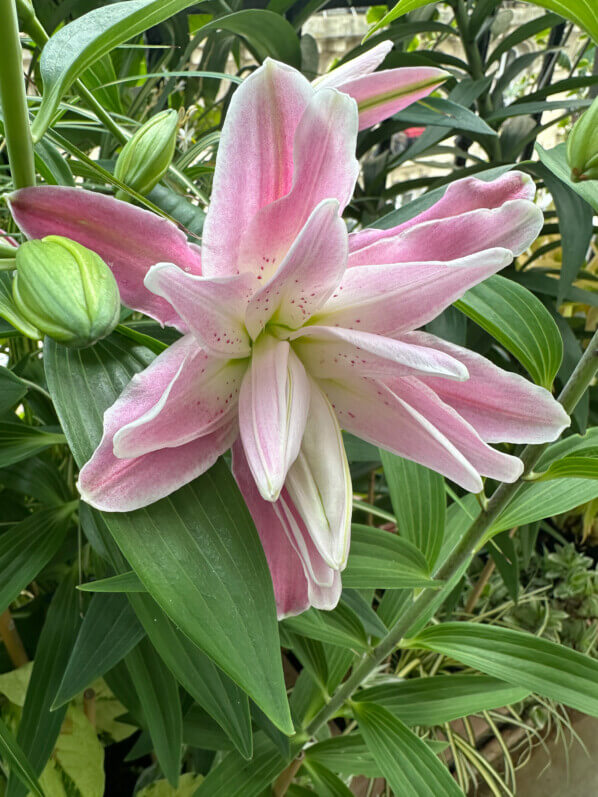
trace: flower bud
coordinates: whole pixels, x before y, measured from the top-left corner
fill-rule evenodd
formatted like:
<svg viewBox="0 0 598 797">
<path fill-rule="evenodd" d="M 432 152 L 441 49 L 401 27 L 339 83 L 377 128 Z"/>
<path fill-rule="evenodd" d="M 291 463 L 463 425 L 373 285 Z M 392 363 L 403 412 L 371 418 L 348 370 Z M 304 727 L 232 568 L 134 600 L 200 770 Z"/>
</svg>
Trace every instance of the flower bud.
<svg viewBox="0 0 598 797">
<path fill-rule="evenodd" d="M 576 122 L 567 141 L 567 158 L 571 171 L 571 178 L 573 182 L 577 182 L 587 180 L 598 179 L 598 97 L 586 112 Z"/>
<path fill-rule="evenodd" d="M 147 194 L 157 184 L 169 167 L 175 151 L 178 116 L 175 110 L 169 110 L 157 114 L 139 128 L 129 141 L 125 145 L 117 159 L 114 174 L 117 179 L 141 194 Z M 119 189 L 116 195 L 119 199 L 126 199 L 127 195 Z"/>
<path fill-rule="evenodd" d="M 73 347 L 87 346 L 108 335 L 118 323 L 120 311 L 120 299 L 117 283 L 110 269 L 96 253 L 67 238 L 59 236 L 48 236 L 40 240 L 31 240 L 21 245 L 17 251 L 16 260 L 16 272 L 13 282 L 13 297 L 16 308 L 25 320 L 45 334 L 65 345 Z"/>
</svg>

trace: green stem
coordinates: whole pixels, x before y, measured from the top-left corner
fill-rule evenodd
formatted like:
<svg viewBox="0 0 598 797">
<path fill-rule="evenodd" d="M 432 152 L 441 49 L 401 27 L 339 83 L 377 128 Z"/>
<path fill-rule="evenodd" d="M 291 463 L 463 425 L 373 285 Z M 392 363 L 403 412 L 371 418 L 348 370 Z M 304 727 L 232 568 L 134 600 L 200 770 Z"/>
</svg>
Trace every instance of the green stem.
<svg viewBox="0 0 598 797">
<path fill-rule="evenodd" d="M 30 131 L 27 99 L 23 74 L 23 60 L 16 9 L 14 0 L 0 0 L 0 98 L 2 106 L 4 131 L 11 173 L 15 188 L 20 188 L 35 185 L 35 170 L 33 146 Z"/>
<path fill-rule="evenodd" d="M 455 18 L 472 77 L 476 80 L 483 80 L 485 76 L 485 67 L 476 41 L 470 36 L 469 27 L 469 20 L 464 0 L 457 0 L 454 10 Z M 498 136 L 490 136 L 486 146 L 487 152 L 491 159 L 497 162 L 502 162 L 502 155 L 500 143 Z M 482 117 L 489 117 L 493 110 L 493 105 L 489 92 L 484 92 L 477 100 Z"/>
<path fill-rule="evenodd" d="M 330 719 L 353 694 L 364 680 L 385 660 L 432 605 L 436 595 L 435 590 L 423 591 L 408 607 L 386 636 L 355 668 L 348 679 L 342 684 L 329 701 L 316 715 L 304 732 L 311 737 L 325 723 Z M 455 575 L 473 556 L 483 542 L 493 523 L 506 508 L 514 495 L 522 485 L 524 477 L 531 471 L 549 444 L 527 445 L 521 456 L 524 466 L 524 473 L 516 483 L 500 485 L 489 500 L 486 508 L 474 521 L 447 560 L 434 572 L 433 577 L 448 583 Z M 591 383 L 598 369 L 598 334 L 597 330 L 559 397 L 560 402 L 567 412 L 571 413 Z"/>
</svg>

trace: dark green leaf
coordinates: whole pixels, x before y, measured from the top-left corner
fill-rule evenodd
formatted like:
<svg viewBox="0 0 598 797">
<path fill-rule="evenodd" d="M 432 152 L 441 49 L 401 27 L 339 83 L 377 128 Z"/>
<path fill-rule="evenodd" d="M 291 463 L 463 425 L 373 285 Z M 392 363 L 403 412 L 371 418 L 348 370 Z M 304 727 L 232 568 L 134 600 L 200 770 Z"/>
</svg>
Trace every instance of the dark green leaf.
<svg viewBox="0 0 598 797">
<path fill-rule="evenodd" d="M 76 503 L 56 507 L 40 509 L 22 521 L 13 525 L 8 531 L 4 531 L 0 536 L 0 571 L 2 575 L 0 586 L 0 612 L 4 611 L 25 587 L 33 580 L 57 552 L 64 540 L 70 516 L 76 508 Z"/>
<path fill-rule="evenodd" d="M 64 578 L 54 595 L 41 632 L 17 734 L 17 740 L 36 774 L 40 775 L 52 753 L 62 725 L 67 706 L 52 712 L 51 706 L 60 683 L 75 641 L 80 623 L 78 601 L 78 595 L 75 589 L 76 579 L 74 572 L 69 572 Z M 5 797 L 24 797 L 28 789 L 10 773 Z"/>
<path fill-rule="evenodd" d="M 36 776 L 27 758 L 14 737 L 4 722 L 0 718 L 0 752 L 4 761 L 28 790 L 39 797 L 44 797 L 44 794 L 40 786 Z"/>
<path fill-rule="evenodd" d="M 563 143 L 550 150 L 544 149 L 541 145 L 537 144 L 536 149 L 542 163 L 563 183 L 571 190 L 577 193 L 598 213 L 598 181 L 594 180 L 586 180 L 574 183 L 570 178 L 571 171 L 567 161 L 567 144 Z"/>
<path fill-rule="evenodd" d="M 426 744 L 386 708 L 374 703 L 354 703 L 354 714 L 369 750 L 379 766 L 390 787 L 402 797 L 462 797 L 462 793 L 446 768 Z"/>
<path fill-rule="evenodd" d="M 215 19 L 202 27 L 202 31 L 207 32 L 213 30 L 225 30 L 238 35 L 244 39 L 259 61 L 271 57 L 297 67 L 301 65 L 301 52 L 298 36 L 288 21 L 283 17 L 269 10 L 255 9 L 246 9 Z"/>
<path fill-rule="evenodd" d="M 0 422 L 0 467 L 5 467 L 33 456 L 51 446 L 66 443 L 65 435 L 45 431 L 38 427 L 33 427 L 21 422 Z"/>
<path fill-rule="evenodd" d="M 409 647 L 435 651 L 495 677 L 570 706 L 592 716 L 598 716 L 598 661 L 562 645 L 539 638 L 531 634 L 495 626 L 459 622 L 443 624 L 425 629 L 409 642 Z"/>
<path fill-rule="evenodd" d="M 0 415 L 11 409 L 16 404 L 26 395 L 28 388 L 24 382 L 10 370 L 4 366 L 0 366 Z"/>
<path fill-rule="evenodd" d="M 53 704 L 54 709 L 68 702 L 98 678 L 111 669 L 134 648 L 144 635 L 143 629 L 139 623 L 126 596 L 119 594 L 98 594 L 93 596 L 86 613 L 63 678 Z"/>
<path fill-rule="evenodd" d="M 562 339 L 553 318 L 540 301 L 529 291 L 511 280 L 495 275 L 471 289 L 455 305 L 495 338 L 519 360 L 538 384 L 550 388 L 562 361 L 563 351 Z"/>
<path fill-rule="evenodd" d="M 400 536 L 411 543 L 422 552 L 430 569 L 435 563 L 443 541 L 446 503 L 443 477 L 423 466 L 381 450 L 381 457 Z"/>
<path fill-rule="evenodd" d="M 521 701 L 529 695 L 529 690 L 489 676 L 452 673 L 453 674 L 422 678 L 415 678 L 401 681 L 397 679 L 368 688 L 357 693 L 355 700 L 375 703 L 385 707 L 407 725 L 438 725 L 482 711 L 495 709 Z"/>
<path fill-rule="evenodd" d="M 335 774 L 321 764 L 317 762 L 307 759 L 304 763 L 304 769 L 308 772 L 318 797 L 352 797 L 353 793 L 349 789 Z"/>
<path fill-rule="evenodd" d="M 399 121 L 409 125 L 446 127 L 461 131 L 493 136 L 497 135 L 496 131 L 470 110 L 462 105 L 442 98 L 431 97 L 413 104 L 393 117 L 394 121 Z"/>
<path fill-rule="evenodd" d="M 144 638 L 124 659 L 134 684 L 159 764 L 166 777 L 173 788 L 177 787 L 179 778 L 182 736 L 182 716 L 177 683 L 148 640 Z"/>
<path fill-rule="evenodd" d="M 78 586 L 78 590 L 101 593 L 148 592 L 138 577 L 132 570 L 131 571 L 107 578 L 85 583 Z"/>
<path fill-rule="evenodd" d="M 356 650 L 368 650 L 367 638 L 362 624 L 354 612 L 347 606 L 341 603 L 331 611 L 322 611 L 312 608 L 298 616 L 286 618 L 283 622 L 283 627 L 294 633 L 302 635 L 331 644 Z"/>
<path fill-rule="evenodd" d="M 429 574 L 429 568 L 423 555 L 408 539 L 404 539 L 395 534 L 371 527 L 353 524 L 351 548 L 347 568 L 343 573 L 343 583 L 344 587 L 393 589 L 426 587 L 435 585 Z"/>
</svg>

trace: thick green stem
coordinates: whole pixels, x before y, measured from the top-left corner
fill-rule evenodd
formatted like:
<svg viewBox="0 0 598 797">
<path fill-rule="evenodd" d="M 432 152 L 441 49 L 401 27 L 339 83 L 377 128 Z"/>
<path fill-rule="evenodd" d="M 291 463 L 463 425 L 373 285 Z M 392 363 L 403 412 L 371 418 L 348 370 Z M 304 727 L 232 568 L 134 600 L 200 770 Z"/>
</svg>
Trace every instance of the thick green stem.
<svg viewBox="0 0 598 797">
<path fill-rule="evenodd" d="M 2 107 L 4 131 L 12 178 L 16 188 L 31 186 L 35 184 L 35 170 L 33 146 L 30 131 L 27 99 L 23 74 L 23 58 L 19 35 L 18 19 L 14 0 L 0 0 L 0 98 Z"/>
<path fill-rule="evenodd" d="M 435 591 L 427 589 L 412 602 L 384 639 L 355 667 L 351 674 L 306 728 L 306 733 L 311 736 L 338 711 L 376 667 L 388 657 L 410 630 L 429 610 L 435 599 Z M 548 444 L 526 446 L 521 456 L 524 466 L 524 473 L 517 482 L 510 484 L 501 484 L 489 500 L 487 506 L 471 525 L 453 552 L 434 574 L 434 578 L 448 583 L 462 566 L 470 560 L 483 542 L 493 523 L 506 508 L 514 495 L 521 486 L 523 479 L 535 466 Z M 558 399 L 567 412 L 571 413 L 591 383 L 598 369 L 598 332 L 596 332 Z"/>
</svg>

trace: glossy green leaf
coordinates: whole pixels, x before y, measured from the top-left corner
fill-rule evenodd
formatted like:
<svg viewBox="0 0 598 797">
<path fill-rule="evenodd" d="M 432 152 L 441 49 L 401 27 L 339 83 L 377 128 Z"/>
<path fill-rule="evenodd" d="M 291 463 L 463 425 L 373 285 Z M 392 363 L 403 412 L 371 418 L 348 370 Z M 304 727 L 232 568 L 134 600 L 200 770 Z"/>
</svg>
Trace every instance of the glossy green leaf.
<svg viewBox="0 0 598 797">
<path fill-rule="evenodd" d="M 252 753 L 252 736 L 248 698 L 237 685 L 229 678 L 196 646 L 172 624 L 166 615 L 148 594 L 129 593 L 128 597 L 152 644 L 170 670 L 185 689 L 221 726 L 243 757 L 250 758 Z M 80 512 L 82 527 L 88 538 L 92 537 L 114 568 L 126 574 L 127 563 L 109 533 L 99 513 L 82 504 Z"/>
<path fill-rule="evenodd" d="M 213 30 L 224 30 L 241 36 L 260 61 L 266 58 L 271 57 L 297 67 L 301 65 L 301 55 L 299 39 L 294 29 L 284 17 L 271 11 L 262 9 L 246 9 L 215 19 L 202 27 L 202 31 L 207 32 Z"/>
<path fill-rule="evenodd" d="M 402 797 L 462 797 L 462 793 L 446 768 L 428 746 L 395 716 L 382 706 L 371 703 L 358 702 L 354 704 L 353 711 L 368 748 L 391 788 Z"/>
<path fill-rule="evenodd" d="M 432 586 L 436 584 L 430 577 L 429 568 L 423 554 L 408 539 L 404 539 L 396 534 L 371 527 L 353 524 L 351 548 L 347 567 L 343 574 L 343 586 L 360 589 L 366 588 L 396 589 Z"/>
<path fill-rule="evenodd" d="M 598 44 L 598 17 L 592 4 L 591 0 L 527 0 L 535 5 L 540 6 L 572 21 L 587 31 Z M 401 0 L 379 21 L 367 32 L 369 37 L 376 31 L 388 25 L 395 19 L 409 12 L 430 4 L 437 0 Z"/>
<path fill-rule="evenodd" d="M 77 18 L 57 31 L 44 46 L 40 62 L 40 70 L 43 82 L 42 101 L 32 127 L 33 140 L 39 140 L 49 125 L 61 99 L 73 82 L 93 64 L 115 47 L 187 7 L 197 4 L 196 0 L 128 0 L 101 6 Z"/>
<path fill-rule="evenodd" d="M 26 395 L 28 388 L 24 382 L 10 370 L 4 366 L 0 366 L 0 415 L 11 409 L 16 404 Z"/>
<path fill-rule="evenodd" d="M 381 450 L 381 459 L 400 536 L 411 543 L 422 552 L 430 568 L 434 565 L 442 545 L 444 533 L 446 502 L 443 477 L 426 467 Z"/>
<path fill-rule="evenodd" d="M 432 650 L 454 659 L 490 675 L 562 703 L 592 716 L 598 716 L 598 661 L 574 650 L 527 633 L 488 625 L 454 622 L 426 628 L 407 644 L 410 648 Z"/>
<path fill-rule="evenodd" d="M 402 680 L 397 679 L 367 688 L 357 693 L 354 699 L 360 702 L 371 702 L 383 706 L 407 725 L 438 725 L 483 711 L 495 709 L 521 701 L 529 695 L 529 690 L 489 676 L 453 673 L 448 675 Z"/>
<path fill-rule="evenodd" d="M 75 589 L 76 577 L 75 572 L 69 572 L 62 581 L 54 595 L 41 632 L 17 734 L 17 741 L 28 759 L 34 772 L 38 775 L 42 772 L 52 753 L 63 722 L 67 707 L 52 711 L 51 706 L 58 688 L 75 641 L 80 623 L 78 601 L 78 595 Z M 5 797 L 24 797 L 28 789 L 10 773 Z"/>
<path fill-rule="evenodd" d="M 33 456 L 54 445 L 66 443 L 66 439 L 63 434 L 46 431 L 39 427 L 30 426 L 21 422 L 0 422 L 0 467 L 5 467 Z"/>
<path fill-rule="evenodd" d="M 367 638 L 362 624 L 354 611 L 344 604 L 340 603 L 333 611 L 322 611 L 312 608 L 298 616 L 286 618 L 283 622 L 283 627 L 294 633 L 335 645 L 356 650 L 368 650 Z"/>
<path fill-rule="evenodd" d="M 45 797 L 37 778 L 37 777 L 24 753 L 18 744 L 15 738 L 4 722 L 0 718 L 0 753 L 3 760 L 8 765 L 10 769 L 28 790 L 39 797 Z"/>
<path fill-rule="evenodd" d="M 124 660 L 131 676 L 137 694 L 160 767 L 173 788 L 177 787 L 179 778 L 182 736 L 182 715 L 177 683 L 148 640 L 144 638 L 136 647 L 131 650 Z"/>
<path fill-rule="evenodd" d="M 231 750 L 233 746 L 229 738 L 211 716 L 195 703 L 183 718 L 183 743 L 206 750 L 223 751 Z"/>
<path fill-rule="evenodd" d="M 98 594 L 93 596 L 86 613 L 61 683 L 53 704 L 54 709 L 68 702 L 90 685 L 93 681 L 111 669 L 138 644 L 145 634 L 126 596 L 119 594 Z"/>
<path fill-rule="evenodd" d="M 9 605 L 30 582 L 34 580 L 56 553 L 62 544 L 69 524 L 69 519 L 76 507 L 75 503 L 57 507 L 45 508 L 38 510 L 22 521 L 13 525 L 0 535 L 0 570 L 2 577 L 0 584 L 0 612 L 4 611 Z"/>
<path fill-rule="evenodd" d="M 572 453 L 550 464 L 547 470 L 540 472 L 535 478 L 536 481 L 545 481 L 549 480 L 569 477 L 589 479 L 598 479 L 598 447 L 590 448 L 582 449 L 582 453 Z"/>
<path fill-rule="evenodd" d="M 479 135 L 496 136 L 496 131 L 477 115 L 467 108 L 457 103 L 442 98 L 430 97 L 424 101 L 415 103 L 394 116 L 392 120 L 411 125 L 424 126 L 435 126 L 446 127 L 461 131 L 474 133 Z"/>
<path fill-rule="evenodd" d="M 227 754 L 217 766 L 212 769 L 195 793 L 194 797 L 232 797 L 236 795 L 244 797 L 260 797 L 286 767 L 289 762 L 277 750 L 274 744 L 262 733 L 257 733 L 255 739 L 253 759 L 246 761 L 235 751 Z"/>
<path fill-rule="evenodd" d="M 550 388 L 562 361 L 563 351 L 562 339 L 553 318 L 540 301 L 529 291 L 511 280 L 495 275 L 469 290 L 456 304 L 457 308 L 473 320 L 511 352 L 528 371 L 537 384 Z"/>
<path fill-rule="evenodd" d="M 583 199 L 598 213 L 598 181 L 594 180 L 585 180 L 574 183 L 570 178 L 571 171 L 568 165 L 567 158 L 567 145 L 565 143 L 557 145 L 555 148 L 548 150 L 544 149 L 540 144 L 536 144 L 536 150 L 541 161 L 553 174 L 571 190 L 577 193 Z"/>
<path fill-rule="evenodd" d="M 542 163 L 535 163 L 529 167 L 533 173 L 543 179 L 546 187 L 551 194 L 557 211 L 559 231 L 562 239 L 562 261 L 559 273 L 557 303 L 563 302 L 578 275 L 581 268 L 585 265 L 587 254 L 593 234 L 593 212 L 591 207 L 580 194 L 558 177 Z"/>
<path fill-rule="evenodd" d="M 78 589 L 82 591 L 104 593 L 148 592 L 138 577 L 132 570 L 118 575 L 78 585 Z"/>
<path fill-rule="evenodd" d="M 292 728 L 280 658 L 275 604 L 270 574 L 257 532 L 228 467 L 221 460 L 207 473 L 165 499 L 134 512 L 104 514 L 104 521 L 133 570 L 171 620 L 253 698 L 275 724 L 289 734 Z M 45 364 L 49 388 L 73 453 L 80 465 L 90 456 L 101 435 L 103 410 L 110 406 L 134 373 L 142 369 L 151 359 L 151 353 L 115 335 L 90 349 L 76 350 L 46 343 Z"/>
<path fill-rule="evenodd" d="M 331 770 L 346 775 L 362 775 L 369 778 L 381 777 L 382 771 L 379 765 L 368 748 L 361 734 L 354 731 L 348 734 L 331 738 L 317 743 L 307 748 L 306 753 L 306 760 L 319 763 Z"/>
</svg>

